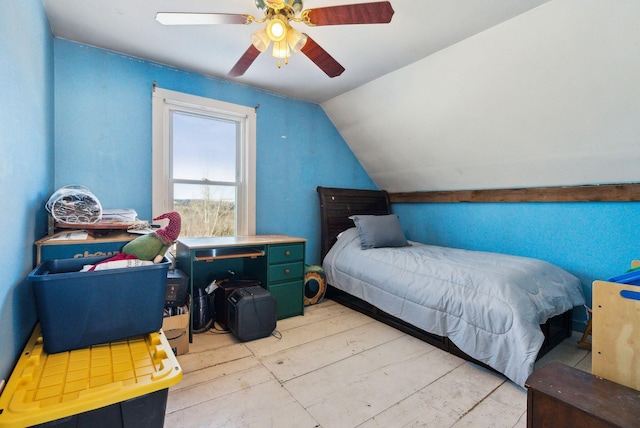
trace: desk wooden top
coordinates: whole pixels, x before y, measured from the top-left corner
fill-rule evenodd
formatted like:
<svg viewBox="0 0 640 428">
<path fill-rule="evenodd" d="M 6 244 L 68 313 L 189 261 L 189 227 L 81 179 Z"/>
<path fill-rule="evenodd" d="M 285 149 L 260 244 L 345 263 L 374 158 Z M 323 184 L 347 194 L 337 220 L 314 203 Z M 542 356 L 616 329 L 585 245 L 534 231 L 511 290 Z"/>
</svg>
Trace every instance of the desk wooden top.
<svg viewBox="0 0 640 428">
<path fill-rule="evenodd" d="M 240 236 L 218 237 L 179 238 L 177 242 L 190 249 L 198 249 L 220 247 L 224 247 L 245 246 L 256 245 L 277 244 L 296 243 L 306 242 L 306 239 L 284 235 L 271 234 L 269 235 L 254 235 Z"/>
</svg>

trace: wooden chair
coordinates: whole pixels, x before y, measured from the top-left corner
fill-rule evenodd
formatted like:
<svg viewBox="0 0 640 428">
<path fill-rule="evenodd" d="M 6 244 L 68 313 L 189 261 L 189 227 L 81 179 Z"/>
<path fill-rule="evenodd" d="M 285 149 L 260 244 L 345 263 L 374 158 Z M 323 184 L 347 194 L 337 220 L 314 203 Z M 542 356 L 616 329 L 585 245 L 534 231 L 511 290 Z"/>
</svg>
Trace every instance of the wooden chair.
<svg viewBox="0 0 640 428">
<path fill-rule="evenodd" d="M 581 338 L 578 342 L 578 345 L 586 349 L 591 350 L 592 346 L 591 342 L 587 341 L 587 339 L 592 333 L 592 310 L 588 308 L 587 309 L 589 316 L 589 320 L 586 328 Z"/>
</svg>

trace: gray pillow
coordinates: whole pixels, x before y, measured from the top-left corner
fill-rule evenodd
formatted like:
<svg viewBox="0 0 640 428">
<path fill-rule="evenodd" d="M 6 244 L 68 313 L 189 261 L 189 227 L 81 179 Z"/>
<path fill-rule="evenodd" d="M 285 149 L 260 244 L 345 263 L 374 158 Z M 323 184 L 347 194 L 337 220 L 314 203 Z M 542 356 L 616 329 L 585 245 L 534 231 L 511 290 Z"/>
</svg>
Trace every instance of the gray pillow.
<svg viewBox="0 0 640 428">
<path fill-rule="evenodd" d="M 401 227 L 397 215 L 391 214 L 389 215 L 356 215 L 348 217 L 353 220 L 355 224 L 359 234 L 361 242 L 361 247 L 363 250 L 372 248 L 391 247 L 400 247 L 409 245 Z"/>
</svg>

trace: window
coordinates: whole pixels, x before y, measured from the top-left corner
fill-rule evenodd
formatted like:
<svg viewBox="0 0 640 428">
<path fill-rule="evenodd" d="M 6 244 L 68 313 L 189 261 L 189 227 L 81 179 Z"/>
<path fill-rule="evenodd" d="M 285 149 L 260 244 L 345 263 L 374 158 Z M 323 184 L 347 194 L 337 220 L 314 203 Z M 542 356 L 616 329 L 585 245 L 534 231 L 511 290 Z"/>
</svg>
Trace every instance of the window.
<svg viewBox="0 0 640 428">
<path fill-rule="evenodd" d="M 255 233 L 255 131 L 256 115 L 254 109 L 247 107 L 163 89 L 155 88 L 152 99 L 153 121 L 153 167 L 152 200 L 153 218 L 168 211 L 179 211 L 182 218 L 181 237 L 248 235 Z"/>
</svg>

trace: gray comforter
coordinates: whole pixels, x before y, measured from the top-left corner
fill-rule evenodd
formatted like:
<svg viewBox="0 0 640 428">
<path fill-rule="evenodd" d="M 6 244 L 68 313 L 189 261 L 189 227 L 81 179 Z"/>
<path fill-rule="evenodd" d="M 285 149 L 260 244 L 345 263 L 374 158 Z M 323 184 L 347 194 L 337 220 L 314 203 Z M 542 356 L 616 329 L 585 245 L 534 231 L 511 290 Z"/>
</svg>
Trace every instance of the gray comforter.
<svg viewBox="0 0 640 428">
<path fill-rule="evenodd" d="M 533 370 L 533 366 L 544 339 L 539 326 L 550 318 L 585 303 L 579 279 L 560 268 L 542 260 L 494 253 L 472 251 L 433 246 L 412 242 L 409 247 L 361 250 L 357 230 L 353 228 L 344 232 L 326 256 L 323 265 L 329 284 L 370 303 L 382 310 L 428 332 L 450 338 L 462 351 L 502 373 L 522 387 Z"/>
</svg>

